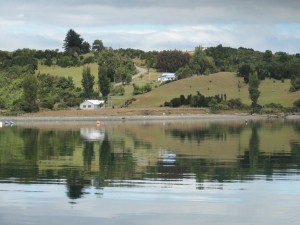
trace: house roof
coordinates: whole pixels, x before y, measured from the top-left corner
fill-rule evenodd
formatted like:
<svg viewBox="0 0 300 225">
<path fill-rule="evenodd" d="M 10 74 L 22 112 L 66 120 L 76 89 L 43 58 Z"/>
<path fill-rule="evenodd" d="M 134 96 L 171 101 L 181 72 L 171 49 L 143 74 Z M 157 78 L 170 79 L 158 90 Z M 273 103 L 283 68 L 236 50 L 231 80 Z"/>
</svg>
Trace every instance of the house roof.
<svg viewBox="0 0 300 225">
<path fill-rule="evenodd" d="M 164 73 L 161 75 L 175 75 L 175 73 Z"/>
<path fill-rule="evenodd" d="M 97 105 L 104 104 L 104 100 L 87 100 L 84 102 L 88 102 L 94 105 Z"/>
<path fill-rule="evenodd" d="M 175 77 L 175 73 L 164 73 L 159 77 Z"/>
</svg>

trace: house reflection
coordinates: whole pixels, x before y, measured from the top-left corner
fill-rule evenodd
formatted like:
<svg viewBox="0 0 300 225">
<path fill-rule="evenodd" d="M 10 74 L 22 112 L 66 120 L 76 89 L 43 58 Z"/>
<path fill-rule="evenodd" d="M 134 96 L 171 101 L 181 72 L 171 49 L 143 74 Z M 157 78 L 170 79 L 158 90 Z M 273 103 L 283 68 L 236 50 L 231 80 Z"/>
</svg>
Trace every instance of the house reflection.
<svg viewBox="0 0 300 225">
<path fill-rule="evenodd" d="M 83 128 L 80 128 L 80 135 L 83 140 L 90 141 L 100 141 L 104 140 L 105 133 L 105 129 L 101 127 L 100 128 L 96 127 L 87 127 Z"/>
</svg>

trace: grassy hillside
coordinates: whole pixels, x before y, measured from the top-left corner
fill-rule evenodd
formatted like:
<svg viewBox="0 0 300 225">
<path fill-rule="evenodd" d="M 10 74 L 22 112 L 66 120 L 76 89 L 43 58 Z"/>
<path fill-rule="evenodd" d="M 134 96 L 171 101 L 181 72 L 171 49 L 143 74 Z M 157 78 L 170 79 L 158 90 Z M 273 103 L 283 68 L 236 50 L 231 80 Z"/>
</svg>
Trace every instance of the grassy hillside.
<svg viewBox="0 0 300 225">
<path fill-rule="evenodd" d="M 178 97 L 182 94 L 186 96 L 190 94 L 195 95 L 197 91 L 206 96 L 212 96 L 218 94 L 227 94 L 227 99 L 236 98 L 241 98 L 243 103 L 250 104 L 250 100 L 248 96 L 248 85 L 244 83 L 242 78 L 238 78 L 234 73 L 224 72 L 213 74 L 207 76 L 197 76 L 177 81 L 159 87 L 153 90 L 152 92 L 137 96 L 134 97 L 137 99 L 130 107 L 138 108 L 143 107 L 157 107 L 161 105 L 166 101 L 170 101 L 173 97 Z M 263 105 L 271 102 L 280 104 L 286 107 L 291 107 L 294 101 L 300 98 L 300 91 L 292 93 L 288 92 L 290 85 L 290 80 L 286 80 L 283 82 L 272 79 L 267 79 L 261 82 L 259 89 L 261 91 L 261 95 L 259 99 L 259 104 Z"/>
<path fill-rule="evenodd" d="M 72 77 L 76 87 L 81 87 L 82 71 L 83 73 L 83 66 L 75 67 L 71 67 L 63 68 L 59 66 L 54 65 L 50 67 L 48 66 L 39 64 L 36 73 L 48 74 L 53 75 L 55 76 Z M 95 83 L 97 83 L 98 79 L 98 65 L 97 63 L 88 64 L 91 69 L 91 73 L 95 76 Z"/>
</svg>

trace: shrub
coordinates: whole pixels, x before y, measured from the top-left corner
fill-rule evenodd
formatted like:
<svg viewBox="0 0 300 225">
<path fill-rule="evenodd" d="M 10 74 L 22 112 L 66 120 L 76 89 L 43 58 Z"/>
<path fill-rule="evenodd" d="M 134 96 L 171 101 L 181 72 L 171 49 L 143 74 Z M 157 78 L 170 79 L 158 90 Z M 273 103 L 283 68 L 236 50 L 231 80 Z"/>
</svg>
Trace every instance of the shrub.
<svg viewBox="0 0 300 225">
<path fill-rule="evenodd" d="M 300 99 L 297 100 L 293 103 L 294 107 L 299 108 L 300 108 Z"/>
<path fill-rule="evenodd" d="M 240 98 L 235 98 L 237 99 L 232 99 L 228 100 L 227 105 L 228 103 L 229 108 L 234 109 L 241 109 L 245 108 L 245 106 L 242 102 Z"/>
<path fill-rule="evenodd" d="M 125 90 L 123 86 L 121 85 L 117 85 L 119 86 L 114 87 L 111 92 L 111 95 L 114 96 L 123 96 L 125 94 Z"/>
</svg>

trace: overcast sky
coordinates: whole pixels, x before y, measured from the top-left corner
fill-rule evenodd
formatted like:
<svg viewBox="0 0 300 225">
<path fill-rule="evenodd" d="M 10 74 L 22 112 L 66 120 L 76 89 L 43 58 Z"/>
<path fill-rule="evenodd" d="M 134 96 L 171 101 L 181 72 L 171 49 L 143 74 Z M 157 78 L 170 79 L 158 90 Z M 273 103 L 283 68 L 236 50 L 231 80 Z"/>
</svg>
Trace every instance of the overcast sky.
<svg viewBox="0 0 300 225">
<path fill-rule="evenodd" d="M 169 49 L 192 50 L 197 46 L 215 46 L 219 44 L 236 48 L 241 46 L 257 50 L 264 51 L 268 49 L 274 51 L 285 51 L 291 53 L 300 53 L 300 0 L 294 0 L 172 0 L 58 0 L 0 0 L 0 50 L 15 50 L 19 48 L 52 49 L 62 49 L 64 39 L 68 30 L 72 28 L 91 44 L 96 39 L 102 40 L 105 46 L 116 48 L 133 48 L 145 50 L 156 50 Z"/>
</svg>

